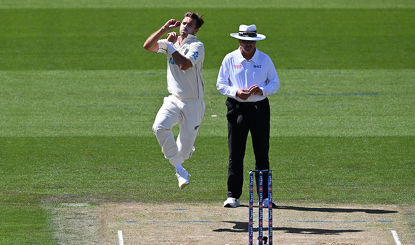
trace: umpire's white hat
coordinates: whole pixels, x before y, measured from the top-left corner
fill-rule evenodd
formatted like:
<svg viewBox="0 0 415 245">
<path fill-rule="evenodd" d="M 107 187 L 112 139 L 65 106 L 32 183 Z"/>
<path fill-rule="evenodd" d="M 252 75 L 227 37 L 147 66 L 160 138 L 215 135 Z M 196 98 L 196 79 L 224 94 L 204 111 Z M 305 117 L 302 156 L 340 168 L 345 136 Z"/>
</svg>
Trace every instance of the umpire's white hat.
<svg viewBox="0 0 415 245">
<path fill-rule="evenodd" d="M 248 26 L 246 25 L 241 25 L 240 24 L 238 33 L 231 33 L 230 36 L 237 39 L 251 41 L 258 41 L 262 40 L 266 38 L 266 36 L 262 34 L 258 34 L 257 32 L 256 25 L 253 24 Z"/>
</svg>

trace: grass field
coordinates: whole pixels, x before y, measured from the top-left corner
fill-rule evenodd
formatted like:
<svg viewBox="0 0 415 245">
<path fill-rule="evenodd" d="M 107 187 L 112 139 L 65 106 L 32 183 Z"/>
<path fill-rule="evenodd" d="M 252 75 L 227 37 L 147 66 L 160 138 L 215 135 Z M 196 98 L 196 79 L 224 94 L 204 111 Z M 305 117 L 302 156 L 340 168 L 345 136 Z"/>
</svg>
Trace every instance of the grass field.
<svg viewBox="0 0 415 245">
<path fill-rule="evenodd" d="M 142 45 L 146 37 L 171 17 L 179 18 L 187 8 L 180 4 L 172 8 L 166 0 L 155 3 L 148 1 L 16 1 L 5 0 L 0 3 L 0 170 L 0 244 L 56 244 L 50 213 L 43 208 L 45 203 L 78 202 L 190 202 L 196 200 L 207 202 L 221 202 L 226 196 L 227 157 L 226 124 L 224 98 L 215 89 L 217 72 L 224 55 L 237 47 L 237 43 L 229 37 L 229 32 L 235 32 L 239 24 L 257 24 L 259 32 L 267 35 L 267 39 L 257 45 L 259 49 L 269 54 L 276 65 L 281 82 L 281 90 L 270 98 L 272 119 L 270 158 L 274 172 L 274 195 L 277 201 L 343 204 L 391 204 L 415 206 L 415 96 L 415 4 L 411 1 L 315 1 L 313 5 L 307 1 L 257 1 L 252 10 L 246 7 L 252 2 L 213 1 L 193 5 L 190 7 L 204 14 L 206 22 L 198 36 L 205 43 L 206 57 L 204 66 L 206 114 L 196 145 L 196 152 L 185 166 L 192 175 L 192 185 L 179 192 L 172 168 L 162 155 L 151 128 L 156 112 L 167 94 L 165 78 L 165 57 L 145 52 Z M 249 144 L 245 161 L 247 170 L 253 167 L 253 153 Z M 407 216 L 415 229 L 415 207 Z"/>
</svg>

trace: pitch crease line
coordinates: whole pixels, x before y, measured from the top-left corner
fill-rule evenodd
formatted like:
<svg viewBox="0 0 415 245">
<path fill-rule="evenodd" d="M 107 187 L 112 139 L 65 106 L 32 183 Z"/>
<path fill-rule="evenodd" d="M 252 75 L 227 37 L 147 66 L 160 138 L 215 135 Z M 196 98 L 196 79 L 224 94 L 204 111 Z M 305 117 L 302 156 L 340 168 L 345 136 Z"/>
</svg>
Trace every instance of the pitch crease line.
<svg viewBox="0 0 415 245">
<path fill-rule="evenodd" d="M 118 230 L 118 237 L 119 245 L 124 245 L 123 236 L 122 230 Z"/>
<path fill-rule="evenodd" d="M 391 230 L 391 232 L 395 241 L 396 245 L 402 245 L 399 239 L 397 232 L 395 230 Z"/>
</svg>

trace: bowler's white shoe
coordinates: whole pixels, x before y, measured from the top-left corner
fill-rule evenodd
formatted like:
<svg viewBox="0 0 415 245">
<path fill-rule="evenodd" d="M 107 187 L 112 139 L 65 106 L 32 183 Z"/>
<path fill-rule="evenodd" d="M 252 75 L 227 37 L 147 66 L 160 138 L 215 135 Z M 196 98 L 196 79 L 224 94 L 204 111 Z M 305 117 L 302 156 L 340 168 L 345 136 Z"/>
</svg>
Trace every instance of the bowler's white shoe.
<svg viewBox="0 0 415 245">
<path fill-rule="evenodd" d="M 268 198 L 265 198 L 263 201 L 263 208 L 268 208 Z M 276 208 L 277 206 L 272 200 L 272 208 Z"/>
<path fill-rule="evenodd" d="M 228 197 L 226 201 L 224 203 L 224 207 L 231 208 L 235 208 L 240 206 L 240 202 L 239 199 L 234 198 L 230 197 Z"/>
<path fill-rule="evenodd" d="M 178 185 L 180 189 L 184 189 L 186 186 L 190 184 L 189 178 L 190 174 L 182 167 L 180 168 L 176 168 L 176 176 L 178 180 Z"/>
</svg>

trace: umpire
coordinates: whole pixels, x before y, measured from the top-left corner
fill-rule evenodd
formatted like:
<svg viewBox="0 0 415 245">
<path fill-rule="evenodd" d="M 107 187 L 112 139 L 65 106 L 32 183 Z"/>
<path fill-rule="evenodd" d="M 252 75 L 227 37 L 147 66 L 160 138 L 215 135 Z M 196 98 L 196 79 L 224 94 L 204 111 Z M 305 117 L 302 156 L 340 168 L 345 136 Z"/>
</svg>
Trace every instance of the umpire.
<svg viewBox="0 0 415 245">
<path fill-rule="evenodd" d="M 243 163 L 248 133 L 251 133 L 252 140 L 255 157 L 255 169 L 260 170 L 269 169 L 269 146 L 270 124 L 270 111 L 269 102 L 267 96 L 276 93 L 280 86 L 278 76 L 273 63 L 269 56 L 262 52 L 256 49 L 256 42 L 267 38 L 263 35 L 257 33 L 256 25 L 240 25 L 238 33 L 230 33 L 231 37 L 238 39 L 239 43 L 239 48 L 226 55 L 221 65 L 216 86 L 220 93 L 228 97 L 226 101 L 227 110 L 228 130 L 229 164 L 227 186 L 228 190 L 227 195 L 227 199 L 224 203 L 224 207 L 236 208 L 241 205 L 239 199 L 242 193 L 243 181 Z M 268 197 L 268 183 L 265 181 L 263 189 L 264 191 L 263 196 Z M 264 207 L 268 206 L 268 200 L 264 199 Z M 264 179 L 267 179 L 267 174 L 264 172 Z M 256 176 L 256 182 L 258 187 L 258 176 Z"/>
</svg>

